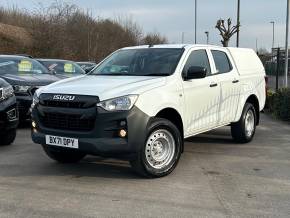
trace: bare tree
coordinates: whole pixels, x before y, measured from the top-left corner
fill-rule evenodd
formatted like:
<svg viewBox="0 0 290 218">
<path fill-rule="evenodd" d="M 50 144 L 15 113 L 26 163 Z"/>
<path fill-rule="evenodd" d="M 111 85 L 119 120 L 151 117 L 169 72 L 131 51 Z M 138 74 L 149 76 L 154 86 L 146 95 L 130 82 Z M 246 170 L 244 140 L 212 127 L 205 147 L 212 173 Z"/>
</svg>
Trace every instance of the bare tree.
<svg viewBox="0 0 290 218">
<path fill-rule="evenodd" d="M 155 32 L 154 33 L 150 33 L 145 36 L 142 40 L 142 44 L 147 44 L 151 45 L 158 44 L 165 44 L 167 43 L 167 39 L 159 34 L 160 33 Z"/>
<path fill-rule="evenodd" d="M 225 20 L 221 19 L 218 20 L 216 26 L 216 27 L 219 31 L 221 36 L 222 36 L 222 40 L 221 41 L 224 47 L 228 47 L 229 43 L 230 40 L 233 35 L 238 32 L 238 27 L 240 27 L 240 24 L 238 24 L 234 26 L 232 26 L 232 20 L 229 18 L 226 25 Z"/>
<path fill-rule="evenodd" d="M 8 9 L 0 6 L 0 25 L 6 28 L 8 23 L 13 31 L 8 37 L 4 37 L 0 33 L 0 53 L 27 53 L 33 56 L 38 57 L 56 58 L 78 60 L 93 60 L 98 62 L 110 53 L 122 47 L 132 46 L 140 44 L 144 42 L 158 44 L 166 42 L 166 38 L 161 36 L 157 33 L 145 35 L 140 26 L 130 17 L 120 17 L 117 19 L 103 19 L 99 17 L 95 18 L 88 10 L 86 11 L 73 4 L 68 4 L 61 0 L 55 0 L 49 7 L 42 4 L 37 4 L 32 13 L 25 10 L 16 8 Z M 31 42 L 29 48 L 15 43 L 15 41 L 25 41 L 22 35 L 13 33 L 20 28 L 31 37 Z M 12 35 L 18 35 L 19 39 L 14 41 Z"/>
</svg>

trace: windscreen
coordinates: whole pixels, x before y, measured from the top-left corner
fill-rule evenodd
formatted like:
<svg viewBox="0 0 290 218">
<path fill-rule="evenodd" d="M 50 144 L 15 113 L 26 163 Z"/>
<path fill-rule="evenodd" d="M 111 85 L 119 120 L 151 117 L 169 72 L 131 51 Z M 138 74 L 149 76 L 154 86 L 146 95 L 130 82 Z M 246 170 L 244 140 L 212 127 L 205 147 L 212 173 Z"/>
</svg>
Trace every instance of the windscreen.
<svg viewBox="0 0 290 218">
<path fill-rule="evenodd" d="M 66 74 L 70 75 L 71 74 L 76 75 L 85 74 L 84 70 L 78 65 L 72 62 L 62 62 L 54 61 L 40 60 L 41 63 L 50 71 L 52 71 L 56 73 L 57 74 Z"/>
<path fill-rule="evenodd" d="M 49 71 L 43 66 L 38 62 L 32 59 L 23 58 L 5 57 L 0 57 L 0 74 L 49 74 Z"/>
<path fill-rule="evenodd" d="M 136 49 L 120 50 L 114 53 L 110 56 L 104 61 L 94 70 L 88 74 L 93 75 L 117 75 L 140 76 L 167 76 L 173 74 L 180 59 L 183 53 L 184 49 L 157 48 L 147 48 L 145 49 Z"/>
</svg>

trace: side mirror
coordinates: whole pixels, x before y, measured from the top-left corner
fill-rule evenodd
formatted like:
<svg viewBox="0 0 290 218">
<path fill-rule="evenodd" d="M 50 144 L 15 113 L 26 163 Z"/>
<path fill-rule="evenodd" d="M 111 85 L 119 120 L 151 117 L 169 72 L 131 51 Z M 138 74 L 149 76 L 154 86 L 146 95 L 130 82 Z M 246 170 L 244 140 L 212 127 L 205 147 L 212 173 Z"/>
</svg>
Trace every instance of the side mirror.
<svg viewBox="0 0 290 218">
<path fill-rule="evenodd" d="M 191 66 L 188 70 L 188 71 L 184 73 L 183 77 L 185 81 L 195 79 L 201 79 L 206 77 L 207 73 L 207 69 L 203 67 L 195 66 Z"/>
</svg>

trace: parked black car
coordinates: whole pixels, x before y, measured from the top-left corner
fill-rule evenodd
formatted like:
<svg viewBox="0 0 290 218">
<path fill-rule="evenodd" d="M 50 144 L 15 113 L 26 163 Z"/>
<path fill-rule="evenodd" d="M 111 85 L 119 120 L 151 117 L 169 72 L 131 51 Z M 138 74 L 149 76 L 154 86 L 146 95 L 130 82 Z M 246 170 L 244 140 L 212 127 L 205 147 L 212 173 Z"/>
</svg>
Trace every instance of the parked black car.
<svg viewBox="0 0 290 218">
<path fill-rule="evenodd" d="M 93 62 L 77 62 L 78 65 L 87 73 L 89 73 L 97 64 Z"/>
<path fill-rule="evenodd" d="M 79 65 L 72 61 L 57 59 L 37 59 L 37 61 L 38 61 L 46 67 L 49 71 L 53 73 L 57 76 L 62 79 L 81 75 L 86 74 L 86 73 Z"/>
<path fill-rule="evenodd" d="M 61 79 L 50 72 L 41 64 L 37 61 L 33 59 L 21 56 L 7 55 L 0 55 L 0 77 L 13 86 L 13 87 L 17 101 L 18 108 L 20 121 L 25 120 L 30 118 L 30 105 L 31 107 L 34 92 L 40 87 L 48 85 Z"/>
<path fill-rule="evenodd" d="M 18 123 L 18 115 L 16 103 L 16 100 L 12 86 L 8 84 L 5 80 L 1 79 L 0 80 L 0 145 L 10 145 L 14 140 L 16 136 L 16 130 Z"/>
</svg>

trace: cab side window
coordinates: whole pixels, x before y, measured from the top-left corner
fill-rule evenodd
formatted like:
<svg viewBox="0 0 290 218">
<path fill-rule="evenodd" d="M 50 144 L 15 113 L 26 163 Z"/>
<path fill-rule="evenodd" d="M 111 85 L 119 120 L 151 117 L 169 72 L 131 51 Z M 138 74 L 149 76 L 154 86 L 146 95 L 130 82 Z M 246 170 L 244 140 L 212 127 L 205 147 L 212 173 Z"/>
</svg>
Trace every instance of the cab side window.
<svg viewBox="0 0 290 218">
<path fill-rule="evenodd" d="M 183 72 L 183 73 L 187 72 L 190 67 L 193 66 L 203 67 L 207 69 L 207 75 L 210 75 L 211 73 L 211 69 L 208 57 L 206 50 L 196 50 L 192 52 L 188 58 L 188 59 L 184 67 Z"/>
<path fill-rule="evenodd" d="M 216 68 L 218 72 L 216 73 L 225 73 L 230 72 L 233 68 L 226 53 L 221 51 L 214 50 L 210 51 L 212 52 L 213 57 L 216 67 Z"/>
</svg>

